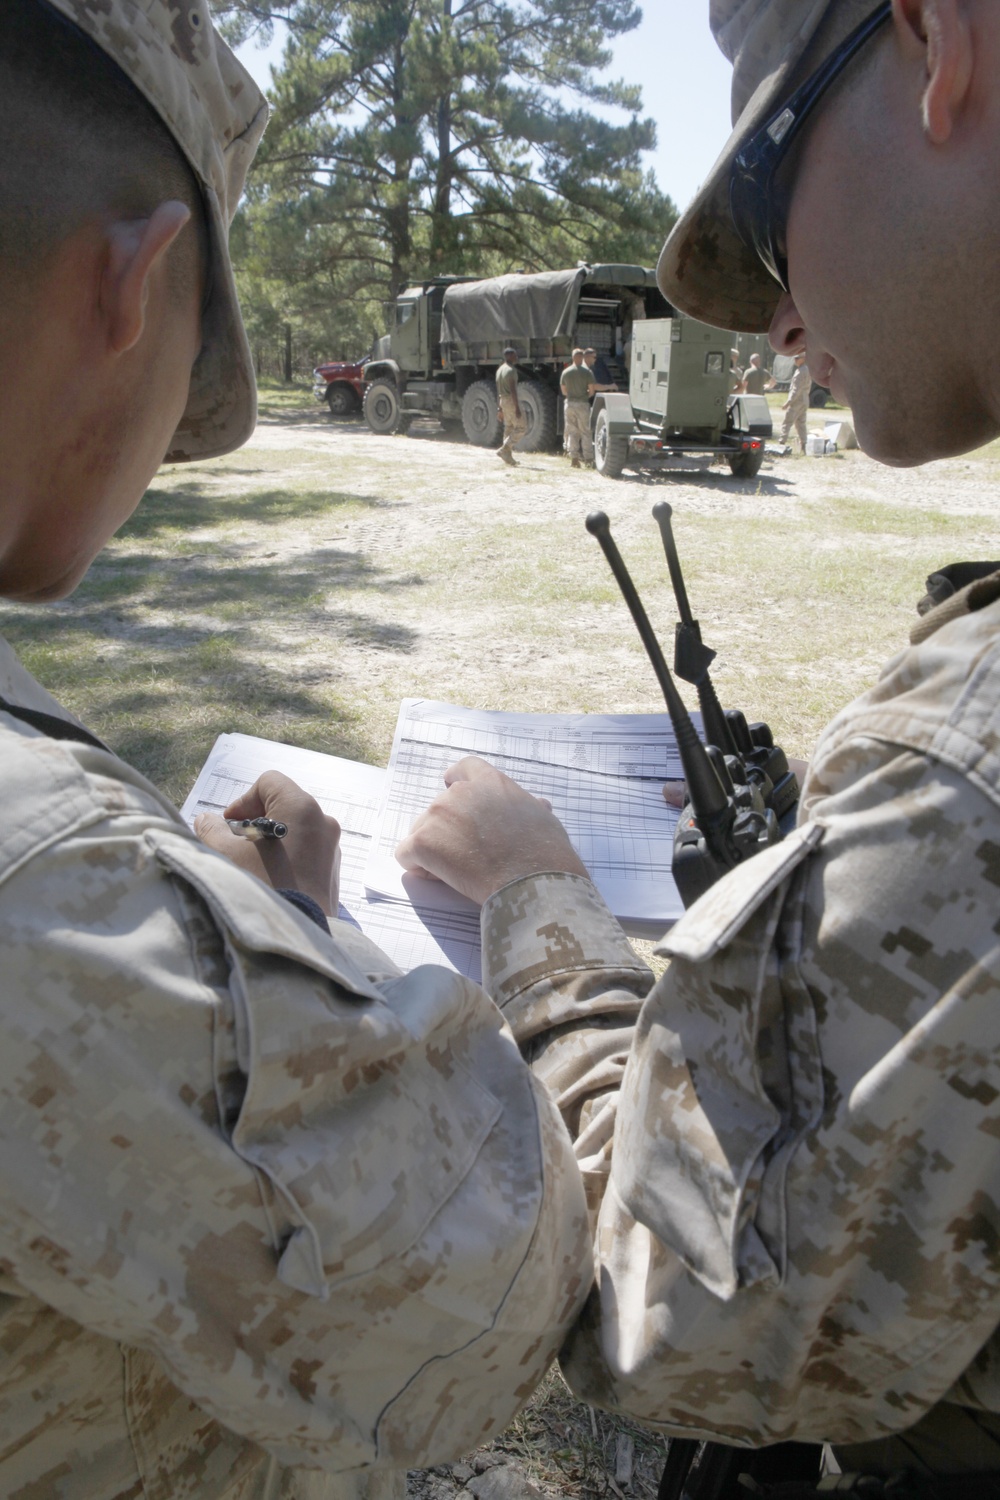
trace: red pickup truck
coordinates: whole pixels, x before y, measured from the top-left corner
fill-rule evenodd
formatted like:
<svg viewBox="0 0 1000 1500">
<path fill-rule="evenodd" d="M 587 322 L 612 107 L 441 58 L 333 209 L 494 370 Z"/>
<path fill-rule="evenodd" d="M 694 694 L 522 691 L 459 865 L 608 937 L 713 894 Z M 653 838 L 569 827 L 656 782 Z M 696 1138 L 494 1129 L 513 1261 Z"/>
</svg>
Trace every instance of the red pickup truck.
<svg viewBox="0 0 1000 1500">
<path fill-rule="evenodd" d="M 338 417 L 352 415 L 361 411 L 364 392 L 364 383 L 362 371 L 364 361 L 349 362 L 341 361 L 332 361 L 321 364 L 314 369 L 314 396 L 321 401 L 326 401 L 333 416 Z"/>
</svg>

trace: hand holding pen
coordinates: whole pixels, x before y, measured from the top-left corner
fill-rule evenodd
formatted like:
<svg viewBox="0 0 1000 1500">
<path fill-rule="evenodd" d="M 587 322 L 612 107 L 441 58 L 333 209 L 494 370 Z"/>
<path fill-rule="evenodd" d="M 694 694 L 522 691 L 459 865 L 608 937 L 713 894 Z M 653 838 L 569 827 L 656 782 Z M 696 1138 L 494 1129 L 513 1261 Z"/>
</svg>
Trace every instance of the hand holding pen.
<svg viewBox="0 0 1000 1500">
<path fill-rule="evenodd" d="M 326 816 L 316 800 L 281 772 L 266 771 L 249 790 L 223 810 L 223 814 L 200 813 L 195 820 L 195 832 L 204 843 L 277 889 L 296 889 L 312 897 L 328 916 L 338 913 L 340 858 L 340 826 L 336 819 Z"/>
<path fill-rule="evenodd" d="M 268 838 L 282 839 L 287 835 L 288 829 L 287 824 L 268 817 L 262 817 L 234 819 L 228 817 L 224 819 L 229 830 L 237 836 L 253 841 Z"/>
</svg>

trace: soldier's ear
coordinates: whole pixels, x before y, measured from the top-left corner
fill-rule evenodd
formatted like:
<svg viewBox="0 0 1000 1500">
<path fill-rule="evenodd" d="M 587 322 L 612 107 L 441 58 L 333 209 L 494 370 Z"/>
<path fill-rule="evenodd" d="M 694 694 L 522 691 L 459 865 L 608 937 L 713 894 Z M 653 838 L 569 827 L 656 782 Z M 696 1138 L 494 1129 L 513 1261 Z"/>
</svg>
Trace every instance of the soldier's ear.
<svg viewBox="0 0 1000 1500">
<path fill-rule="evenodd" d="M 106 249 L 100 284 L 100 312 L 108 346 L 115 355 L 125 353 L 139 342 L 145 327 L 147 309 L 154 282 L 164 284 L 168 251 L 191 217 L 189 208 L 179 200 L 161 203 L 148 218 L 115 220 L 106 230 Z"/>
<path fill-rule="evenodd" d="M 931 143 L 940 146 L 949 140 L 968 101 L 972 81 L 975 46 L 965 0 L 893 0 L 896 33 L 905 57 L 923 68 L 922 119 L 924 131 Z"/>
</svg>

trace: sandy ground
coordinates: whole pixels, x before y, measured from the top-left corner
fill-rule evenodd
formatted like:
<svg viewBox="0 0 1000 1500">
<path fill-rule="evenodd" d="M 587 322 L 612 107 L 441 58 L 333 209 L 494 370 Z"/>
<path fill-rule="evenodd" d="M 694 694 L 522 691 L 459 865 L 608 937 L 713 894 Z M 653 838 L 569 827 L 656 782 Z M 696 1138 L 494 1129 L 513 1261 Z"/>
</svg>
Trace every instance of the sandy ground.
<svg viewBox="0 0 1000 1500">
<path fill-rule="evenodd" d="M 720 653 L 714 674 L 723 700 L 772 721 L 790 752 L 808 756 L 820 728 L 836 708 L 869 683 L 886 657 L 903 644 L 927 571 L 954 556 L 993 555 L 997 457 L 992 451 L 911 471 L 884 469 L 856 451 L 822 459 L 769 459 L 755 480 L 736 480 L 726 468 L 605 480 L 592 471 L 573 471 L 560 455 L 528 454 L 510 471 L 490 452 L 448 440 L 433 421 L 417 422 L 408 436 L 376 437 L 359 422 L 336 423 L 309 408 L 289 418 L 262 421 L 249 447 L 224 464 L 226 485 L 327 484 L 336 503 L 268 533 L 266 560 L 305 571 L 324 597 L 307 622 L 294 610 L 270 621 L 271 659 L 304 683 L 321 679 L 335 687 L 373 761 L 385 762 L 400 697 L 425 696 L 496 708 L 561 711 L 646 711 L 660 706 L 655 682 L 599 550 L 582 525 L 588 511 L 604 508 L 667 648 L 676 616 L 651 505 L 669 498 L 692 603 L 708 642 Z"/>
</svg>

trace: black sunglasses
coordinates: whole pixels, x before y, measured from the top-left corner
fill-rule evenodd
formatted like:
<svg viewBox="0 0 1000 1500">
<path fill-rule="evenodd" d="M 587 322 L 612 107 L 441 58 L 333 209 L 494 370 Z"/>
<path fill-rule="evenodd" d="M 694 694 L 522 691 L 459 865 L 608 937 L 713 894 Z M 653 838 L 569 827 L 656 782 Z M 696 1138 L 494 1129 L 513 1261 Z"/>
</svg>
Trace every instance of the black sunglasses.
<svg viewBox="0 0 1000 1500">
<path fill-rule="evenodd" d="M 743 146 L 734 159 L 730 179 L 730 209 L 735 228 L 742 241 L 757 254 L 762 262 L 784 291 L 789 291 L 787 258 L 783 247 L 785 242 L 785 204 L 779 202 L 775 189 L 775 175 L 819 101 L 859 50 L 891 15 L 891 0 L 886 0 L 828 56 L 824 62 L 788 99 L 758 132 Z"/>
</svg>

